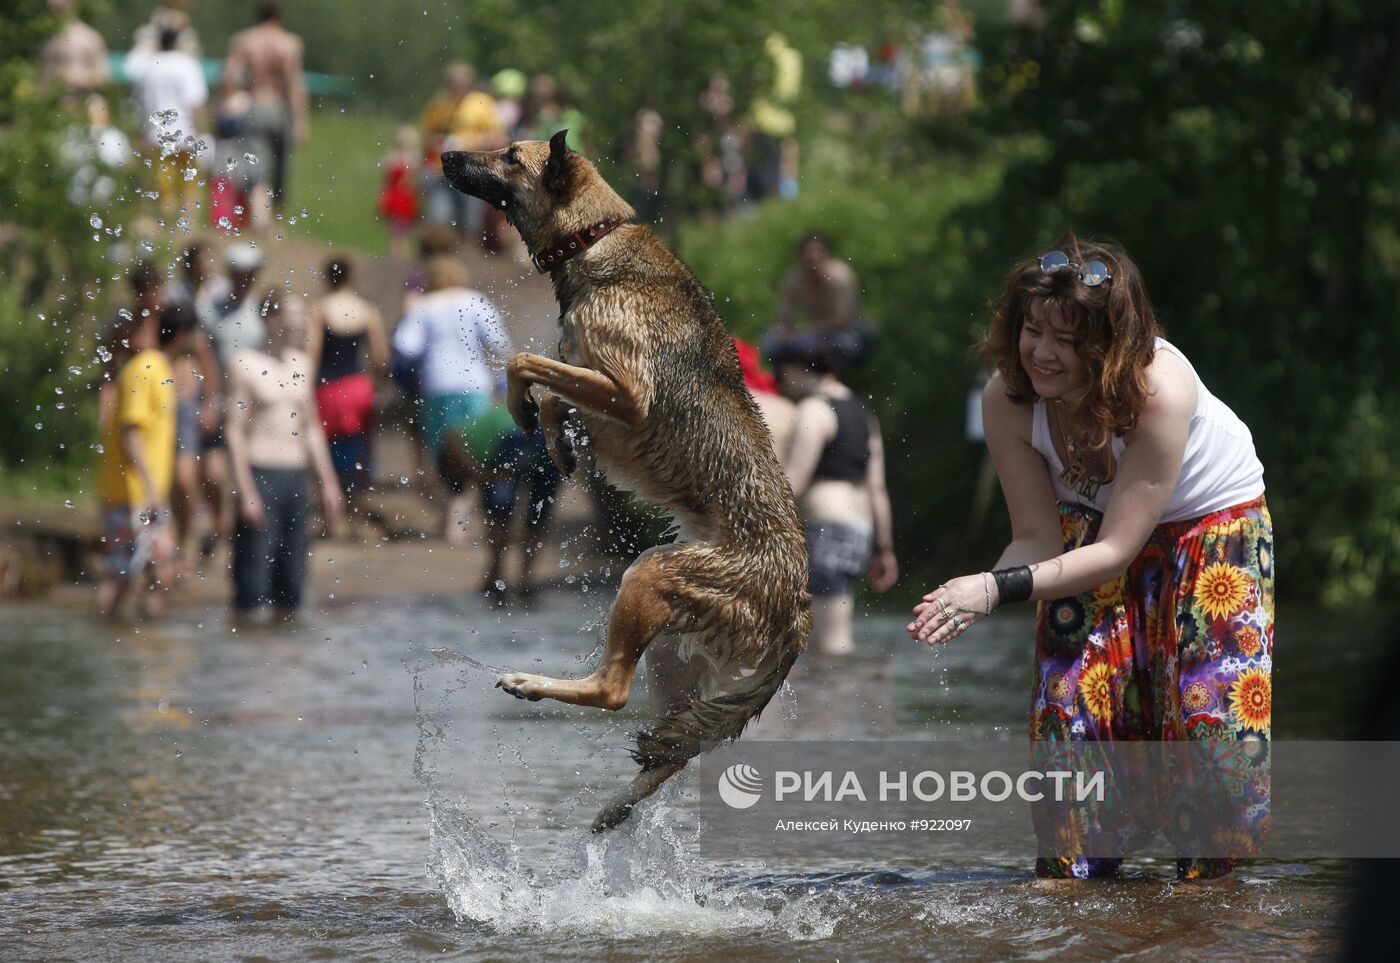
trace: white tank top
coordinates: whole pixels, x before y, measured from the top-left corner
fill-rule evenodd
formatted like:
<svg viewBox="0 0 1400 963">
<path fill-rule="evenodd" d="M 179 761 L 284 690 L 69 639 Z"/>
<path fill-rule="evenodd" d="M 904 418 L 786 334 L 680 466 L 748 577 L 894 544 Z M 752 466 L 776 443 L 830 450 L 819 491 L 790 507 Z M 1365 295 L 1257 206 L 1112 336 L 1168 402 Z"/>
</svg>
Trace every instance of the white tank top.
<svg viewBox="0 0 1400 963">
<path fill-rule="evenodd" d="M 1264 493 L 1263 468 L 1256 455 L 1249 429 L 1223 402 L 1211 394 L 1180 350 L 1158 337 L 1155 350 L 1167 350 L 1185 362 L 1196 381 L 1197 403 L 1191 421 L 1181 471 L 1161 521 L 1172 522 L 1195 518 L 1258 498 Z M 1058 500 L 1106 511 L 1115 485 L 1112 481 L 1100 485 L 1092 497 L 1068 487 L 1061 478 L 1065 467 L 1053 443 L 1043 399 L 1033 404 L 1032 446 L 1045 457 Z M 1121 434 L 1111 437 L 1115 479 L 1126 447 Z"/>
</svg>

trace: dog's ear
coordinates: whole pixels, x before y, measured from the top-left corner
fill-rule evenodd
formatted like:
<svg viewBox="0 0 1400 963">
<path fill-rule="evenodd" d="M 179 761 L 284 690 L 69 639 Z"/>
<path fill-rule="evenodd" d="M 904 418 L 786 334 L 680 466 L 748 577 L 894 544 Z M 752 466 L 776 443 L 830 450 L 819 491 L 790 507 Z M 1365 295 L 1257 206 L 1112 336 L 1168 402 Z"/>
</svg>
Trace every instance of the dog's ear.
<svg viewBox="0 0 1400 963">
<path fill-rule="evenodd" d="M 566 144 L 568 129 L 555 133 L 550 140 L 550 154 L 543 173 L 543 185 L 550 191 L 560 191 L 567 186 L 569 178 L 569 154 L 571 153 Z"/>
</svg>

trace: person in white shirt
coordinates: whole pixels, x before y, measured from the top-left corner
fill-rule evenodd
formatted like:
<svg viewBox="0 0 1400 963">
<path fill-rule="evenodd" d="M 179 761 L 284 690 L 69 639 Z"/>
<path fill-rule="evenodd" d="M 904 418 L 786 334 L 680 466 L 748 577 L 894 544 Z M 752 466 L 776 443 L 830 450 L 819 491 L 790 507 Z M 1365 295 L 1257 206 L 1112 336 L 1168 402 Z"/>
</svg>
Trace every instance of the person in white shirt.
<svg viewBox="0 0 1400 963">
<path fill-rule="evenodd" d="M 1108 803 L 1070 816 L 1045 808 L 1031 810 L 1042 848 L 1036 874 L 1053 878 L 1105 877 L 1160 829 L 1176 847 L 1180 879 L 1205 879 L 1228 875 L 1239 858 L 1256 854 L 1268 832 L 1274 605 L 1273 531 L 1260 464 L 1248 428 L 1203 382 L 1182 353 L 1162 337 L 1139 270 L 1121 247 L 1064 235 L 1053 250 L 1017 265 L 997 303 L 983 346 L 984 359 L 998 369 L 983 391 L 984 430 L 1010 514 L 1012 538 L 993 570 L 952 578 L 922 598 L 908 631 L 930 645 L 949 642 L 1000 605 L 1031 599 L 1039 604 L 1031 730 L 1033 745 L 1100 748 L 1134 742 L 1190 743 L 1191 763 L 1143 771 L 1106 763 L 1114 778 Z"/>
<path fill-rule="evenodd" d="M 416 368 L 421 398 L 420 436 L 427 454 L 445 482 L 453 485 L 444 460 L 444 441 L 450 429 L 487 412 L 501 377 L 501 364 L 512 349 L 498 309 L 484 294 L 470 288 L 466 269 L 455 256 L 441 255 L 427 263 L 428 292 L 411 301 L 391 340 L 395 356 Z M 453 544 L 463 540 L 467 497 L 460 493 L 449 501 L 444 519 L 444 533 Z"/>
<path fill-rule="evenodd" d="M 195 170 L 201 131 L 208 128 L 204 109 L 210 96 L 200 61 L 176 48 L 179 38 L 178 30 L 167 29 L 160 36 L 160 52 L 152 58 L 129 56 L 127 64 L 144 121 L 144 134 L 153 165 L 161 212 L 169 217 L 179 209 L 192 210 L 197 188 L 196 179 L 191 172 Z"/>
<path fill-rule="evenodd" d="M 486 295 L 469 287 L 466 269 L 454 256 L 440 256 L 428 264 L 428 292 L 412 302 L 393 335 L 393 350 L 401 357 L 417 364 L 423 401 L 422 420 L 424 445 L 435 459 L 441 448 L 445 429 L 463 419 L 481 415 L 490 404 L 492 393 L 501 377 L 500 366 L 512 348 L 499 311 Z"/>
</svg>

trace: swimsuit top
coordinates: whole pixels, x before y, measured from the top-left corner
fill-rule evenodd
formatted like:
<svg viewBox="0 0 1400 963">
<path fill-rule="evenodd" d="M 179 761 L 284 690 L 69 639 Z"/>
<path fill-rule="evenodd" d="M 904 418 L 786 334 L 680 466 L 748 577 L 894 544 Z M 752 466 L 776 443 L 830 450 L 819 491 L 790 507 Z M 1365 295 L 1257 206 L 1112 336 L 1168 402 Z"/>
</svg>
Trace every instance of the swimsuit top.
<svg viewBox="0 0 1400 963">
<path fill-rule="evenodd" d="M 870 434 L 868 416 L 860 402 L 853 397 L 842 398 L 821 396 L 832 407 L 837 419 L 837 431 L 824 447 L 812 478 L 813 481 L 835 480 L 859 484 L 865 480 L 869 457 Z"/>
</svg>

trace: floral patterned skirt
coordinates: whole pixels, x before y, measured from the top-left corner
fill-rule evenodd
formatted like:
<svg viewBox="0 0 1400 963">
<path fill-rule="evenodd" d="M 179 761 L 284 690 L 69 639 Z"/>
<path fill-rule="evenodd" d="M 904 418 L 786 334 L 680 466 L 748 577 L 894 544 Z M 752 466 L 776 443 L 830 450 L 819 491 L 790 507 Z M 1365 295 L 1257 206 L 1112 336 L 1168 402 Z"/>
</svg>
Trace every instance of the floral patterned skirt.
<svg viewBox="0 0 1400 963">
<path fill-rule="evenodd" d="M 1127 853 L 1163 829 L 1178 850 L 1178 872 L 1184 879 L 1227 874 L 1239 857 L 1257 852 L 1268 832 L 1272 649 L 1274 622 L 1273 534 L 1269 512 L 1262 498 L 1198 518 L 1159 525 L 1124 576 L 1081 595 L 1039 603 L 1037 626 L 1037 662 L 1030 736 L 1041 751 L 1063 743 L 1189 742 L 1187 762 L 1175 751 L 1170 765 L 1143 765 L 1140 772 L 1116 773 L 1106 802 L 1070 808 L 1046 804 L 1032 807 L 1042 855 L 1036 865 L 1038 876 L 1085 877 L 1113 873 Z M 1060 503 L 1066 550 L 1094 542 L 1103 516 L 1090 508 Z M 1203 782 L 1218 790 L 1220 805 L 1200 806 Z M 1121 754 L 1112 754 L 1120 768 L 1133 768 Z"/>
</svg>

